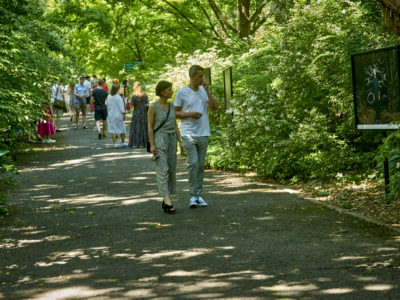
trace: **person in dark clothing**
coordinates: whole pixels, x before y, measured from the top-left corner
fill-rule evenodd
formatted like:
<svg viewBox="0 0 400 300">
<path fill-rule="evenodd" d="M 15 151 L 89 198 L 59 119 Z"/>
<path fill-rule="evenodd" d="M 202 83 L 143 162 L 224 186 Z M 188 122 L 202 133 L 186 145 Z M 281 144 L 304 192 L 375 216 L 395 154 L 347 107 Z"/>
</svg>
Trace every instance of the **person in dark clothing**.
<svg viewBox="0 0 400 300">
<path fill-rule="evenodd" d="M 98 138 L 101 139 L 107 135 L 105 135 L 106 131 L 107 109 L 107 108 L 105 103 L 108 95 L 108 93 L 103 87 L 105 82 L 101 79 L 97 88 L 92 91 L 92 103 L 94 103 L 95 107 L 95 114 L 96 126 L 98 133 Z M 102 121 L 103 125 L 103 129 L 101 131 L 101 126 L 100 121 Z"/>
</svg>

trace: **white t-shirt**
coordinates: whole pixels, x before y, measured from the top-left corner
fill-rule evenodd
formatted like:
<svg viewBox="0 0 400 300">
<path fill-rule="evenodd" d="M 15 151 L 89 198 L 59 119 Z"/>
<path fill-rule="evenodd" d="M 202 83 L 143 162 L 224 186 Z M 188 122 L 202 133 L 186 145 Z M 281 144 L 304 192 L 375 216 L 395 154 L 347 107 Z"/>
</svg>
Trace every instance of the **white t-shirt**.
<svg viewBox="0 0 400 300">
<path fill-rule="evenodd" d="M 84 83 L 82 84 L 88 88 L 89 91 L 92 87 L 92 84 L 87 80 L 85 79 Z M 88 98 L 90 96 L 90 92 L 89 94 Z"/>
<path fill-rule="evenodd" d="M 205 90 L 202 86 L 199 86 L 199 90 L 195 91 L 188 86 L 185 86 L 176 93 L 174 105 L 182 108 L 181 111 L 184 112 L 198 112 L 202 114 L 201 118 L 197 119 L 189 117 L 181 120 L 181 136 L 210 136 L 210 131 L 208 113 L 208 98 L 207 94 Z"/>
</svg>

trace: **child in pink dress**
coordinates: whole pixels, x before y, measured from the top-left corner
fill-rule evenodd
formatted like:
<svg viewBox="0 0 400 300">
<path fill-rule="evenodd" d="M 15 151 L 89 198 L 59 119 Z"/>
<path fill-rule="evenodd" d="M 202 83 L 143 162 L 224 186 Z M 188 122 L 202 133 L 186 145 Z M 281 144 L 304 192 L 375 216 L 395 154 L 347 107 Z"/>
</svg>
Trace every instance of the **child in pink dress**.
<svg viewBox="0 0 400 300">
<path fill-rule="evenodd" d="M 52 114 L 51 107 L 47 101 L 44 105 L 44 113 L 41 119 L 38 124 L 38 135 L 40 135 L 42 139 L 42 143 L 54 143 L 57 141 L 52 139 L 51 140 L 50 136 L 55 134 L 54 124 L 52 118 Z"/>
</svg>

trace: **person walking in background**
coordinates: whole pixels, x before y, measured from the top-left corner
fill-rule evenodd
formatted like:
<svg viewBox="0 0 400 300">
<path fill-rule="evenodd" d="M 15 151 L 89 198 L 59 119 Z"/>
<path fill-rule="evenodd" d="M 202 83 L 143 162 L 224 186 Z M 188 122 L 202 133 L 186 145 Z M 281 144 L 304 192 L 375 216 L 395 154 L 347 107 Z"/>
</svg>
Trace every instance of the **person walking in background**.
<svg viewBox="0 0 400 300">
<path fill-rule="evenodd" d="M 109 91 L 106 78 L 104 77 L 103 79 L 104 83 L 103 87 L 105 91 L 106 89 L 107 93 Z"/>
<path fill-rule="evenodd" d="M 37 132 L 40 137 L 41 137 L 42 141 L 42 143 L 54 143 L 57 141 L 52 139 L 51 140 L 50 136 L 55 134 L 54 123 L 53 125 L 52 114 L 52 108 L 51 101 L 49 101 L 48 95 L 48 93 L 46 98 L 43 102 L 43 108 L 44 112 L 39 122 L 38 123 Z M 48 91 L 48 87 L 46 83 L 44 87 L 45 87 L 46 91 Z"/>
<path fill-rule="evenodd" d="M 56 118 L 55 130 L 56 132 L 60 132 L 60 120 L 63 113 L 64 112 L 62 108 L 56 107 L 54 105 L 56 99 L 60 100 L 65 102 L 64 92 L 63 91 L 63 87 L 59 84 L 59 80 L 58 77 L 55 81 L 55 83 L 52 87 L 51 94 L 51 102 L 53 110 L 53 112 Z"/>
<path fill-rule="evenodd" d="M 129 133 L 129 147 L 136 147 L 134 148 L 146 147 L 149 140 L 148 133 L 147 113 L 148 99 L 147 94 L 143 93 L 140 82 L 134 82 L 134 90 L 130 100 L 130 104 L 134 109 L 131 121 Z"/>
<path fill-rule="evenodd" d="M 125 78 L 122 83 L 122 97 L 124 102 L 125 110 L 126 108 L 126 113 L 129 113 L 130 109 L 130 105 L 128 101 L 129 94 L 128 93 L 128 82 Z"/>
<path fill-rule="evenodd" d="M 68 88 L 69 102 L 70 118 L 70 122 L 73 122 L 75 117 L 76 112 L 75 109 L 75 98 L 74 91 L 75 83 L 71 83 Z"/>
<path fill-rule="evenodd" d="M 106 101 L 107 108 L 108 114 L 108 131 L 112 136 L 113 143 L 115 148 L 119 147 L 116 140 L 118 134 L 121 138 L 121 147 L 126 147 L 129 145 L 125 141 L 126 130 L 124 122 L 126 117 L 125 111 L 122 99 L 118 93 L 120 89 L 120 85 L 113 84 L 111 88 L 111 92 Z"/>
<path fill-rule="evenodd" d="M 79 82 L 79 84 L 74 87 L 75 103 L 75 110 L 76 114 L 75 119 L 75 129 L 78 129 L 79 117 L 80 112 L 82 112 L 82 121 L 83 129 L 87 129 L 86 122 L 86 111 L 87 107 L 86 98 L 89 94 L 89 90 L 88 90 L 87 86 L 83 85 L 85 76 L 81 76 Z"/>
<path fill-rule="evenodd" d="M 95 81 L 95 83 L 93 86 L 93 79 L 91 82 L 92 89 L 91 87 L 90 94 L 90 104 L 91 110 L 94 114 L 95 116 L 95 102 L 93 97 L 93 93 L 98 87 L 98 81 Z M 96 118 L 95 119 L 96 121 Z"/>
<path fill-rule="evenodd" d="M 107 107 L 105 103 L 108 95 L 108 92 L 103 89 L 104 82 L 101 78 L 98 82 L 98 84 L 97 88 L 93 89 L 92 94 L 92 101 L 94 106 L 95 116 L 96 126 L 98 133 L 98 138 L 101 139 L 106 136 L 106 129 L 107 111 Z M 100 121 L 102 121 L 103 128 L 101 131 L 101 126 Z"/>
<path fill-rule="evenodd" d="M 86 100 L 87 108 L 87 114 L 89 115 L 93 114 L 91 105 L 90 100 L 91 97 L 90 96 L 92 92 L 92 86 L 90 80 L 90 76 L 87 75 L 85 78 L 84 83 L 83 83 L 88 89 L 88 93 L 89 93 L 85 100 Z"/>
<path fill-rule="evenodd" d="M 183 144 L 187 154 L 188 165 L 189 189 L 189 208 L 195 208 L 199 206 L 205 207 L 209 205 L 202 197 L 204 174 L 204 167 L 208 144 L 208 138 L 210 135 L 210 130 L 207 107 L 209 106 L 214 110 L 218 108 L 218 103 L 209 90 L 207 84 L 204 80 L 204 68 L 194 64 L 189 70 L 190 81 L 188 85 L 180 89 L 177 93 L 175 99 L 175 107 L 176 117 L 181 119 L 181 131 Z"/>
<path fill-rule="evenodd" d="M 171 195 L 175 194 L 176 190 L 176 177 L 177 139 L 182 145 L 174 111 L 173 104 L 168 102 L 173 93 L 172 88 L 172 83 L 165 81 L 160 81 L 156 87 L 156 94 L 160 98 L 155 102 L 150 104 L 148 115 L 148 132 L 150 143 L 150 150 L 153 154 L 153 157 L 156 161 L 156 171 L 157 183 L 159 195 L 163 197 L 162 208 L 166 213 L 172 214 L 176 211 L 171 202 Z"/>
<path fill-rule="evenodd" d="M 94 88 L 98 86 L 99 84 L 99 78 L 98 80 L 97 75 L 93 75 L 92 78 L 91 82 L 92 88 Z"/>
<path fill-rule="evenodd" d="M 114 78 L 112 82 L 113 85 L 119 85 L 119 80 L 118 78 Z M 123 92 L 121 88 L 120 89 L 118 92 L 118 93 L 121 97 L 122 101 L 123 99 Z"/>
</svg>

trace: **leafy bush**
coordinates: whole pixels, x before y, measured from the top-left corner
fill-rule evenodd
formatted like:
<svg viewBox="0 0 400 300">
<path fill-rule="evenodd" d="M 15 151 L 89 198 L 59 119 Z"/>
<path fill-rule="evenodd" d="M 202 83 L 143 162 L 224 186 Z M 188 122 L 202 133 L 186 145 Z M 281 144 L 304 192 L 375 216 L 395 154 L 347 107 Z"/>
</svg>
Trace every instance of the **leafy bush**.
<svg viewBox="0 0 400 300">
<path fill-rule="evenodd" d="M 1 1 L 0 12 L 0 80 L 2 84 L 0 88 L 0 148 L 6 148 L 14 150 L 22 146 L 20 136 L 26 134 L 32 134 L 34 130 L 33 122 L 40 119 L 42 112 L 42 102 L 49 96 L 43 87 L 45 81 L 51 82 L 55 76 L 69 78 L 73 71 L 73 64 L 64 56 L 62 33 L 56 27 L 47 21 L 45 11 L 46 5 L 44 1 L 36 0 L 34 1 Z"/>
<path fill-rule="evenodd" d="M 390 176 L 390 183 L 389 188 L 391 192 L 391 198 L 400 196 L 400 130 L 396 130 L 390 134 L 387 138 L 385 138 L 383 143 L 379 149 L 378 162 L 382 167 L 386 158 L 389 164 Z"/>
</svg>

